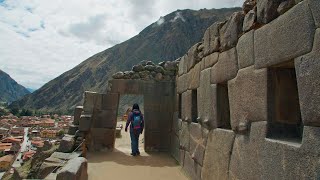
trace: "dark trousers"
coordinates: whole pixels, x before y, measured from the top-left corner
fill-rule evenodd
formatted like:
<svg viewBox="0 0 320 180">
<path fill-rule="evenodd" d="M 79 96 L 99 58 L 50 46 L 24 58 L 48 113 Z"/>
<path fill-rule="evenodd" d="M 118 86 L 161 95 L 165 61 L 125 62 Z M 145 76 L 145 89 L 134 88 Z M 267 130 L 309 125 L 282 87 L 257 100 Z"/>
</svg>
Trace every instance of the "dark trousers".
<svg viewBox="0 0 320 180">
<path fill-rule="evenodd" d="M 133 130 L 132 128 L 130 131 L 131 143 L 131 147 L 133 155 L 134 154 L 138 154 L 136 153 L 140 152 L 139 149 L 139 137 L 140 133 L 139 129 L 137 133 L 132 132 L 134 131 Z"/>
</svg>

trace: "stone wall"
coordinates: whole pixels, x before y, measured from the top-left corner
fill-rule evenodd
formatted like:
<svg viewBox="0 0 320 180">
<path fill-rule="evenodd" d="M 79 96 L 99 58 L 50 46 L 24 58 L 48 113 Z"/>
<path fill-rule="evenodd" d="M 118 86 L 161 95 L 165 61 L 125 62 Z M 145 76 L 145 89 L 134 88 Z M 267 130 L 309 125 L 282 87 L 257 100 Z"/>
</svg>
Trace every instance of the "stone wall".
<svg viewBox="0 0 320 180">
<path fill-rule="evenodd" d="M 202 42 L 196 44 L 180 59 L 176 81 L 177 86 L 176 105 L 176 111 L 171 138 L 171 152 L 191 179 L 320 179 L 320 150 L 320 28 L 319 24 L 320 14 L 320 0 L 284 0 L 280 1 L 272 0 L 247 0 L 243 6 L 243 12 L 234 13 L 227 21 L 216 23 L 209 27 L 205 33 Z M 193 117 L 195 108 L 197 112 L 197 118 Z M 193 93 L 197 93 L 197 97 L 193 97 Z"/>
</svg>

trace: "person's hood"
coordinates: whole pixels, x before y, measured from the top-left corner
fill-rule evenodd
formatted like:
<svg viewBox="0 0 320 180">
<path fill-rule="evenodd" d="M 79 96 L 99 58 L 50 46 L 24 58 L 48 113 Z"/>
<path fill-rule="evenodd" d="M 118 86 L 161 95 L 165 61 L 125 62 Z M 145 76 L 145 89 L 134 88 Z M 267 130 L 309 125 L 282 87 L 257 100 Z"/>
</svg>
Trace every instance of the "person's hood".
<svg viewBox="0 0 320 180">
<path fill-rule="evenodd" d="M 140 110 L 134 109 L 132 112 L 135 114 L 140 114 L 141 113 Z"/>
</svg>

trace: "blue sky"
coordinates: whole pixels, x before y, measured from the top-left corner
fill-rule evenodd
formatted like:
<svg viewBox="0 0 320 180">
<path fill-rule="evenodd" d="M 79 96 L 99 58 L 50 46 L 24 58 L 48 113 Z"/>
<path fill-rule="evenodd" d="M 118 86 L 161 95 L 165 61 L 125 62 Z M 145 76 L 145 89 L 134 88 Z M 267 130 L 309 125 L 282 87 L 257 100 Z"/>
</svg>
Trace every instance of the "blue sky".
<svg viewBox="0 0 320 180">
<path fill-rule="evenodd" d="M 178 9 L 192 9 L 232 7 L 243 5 L 241 0 L 225 0 L 222 2 L 219 0 L 164 0 L 160 1 L 152 0 L 92 0 L 88 1 L 70 0 L 0 0 L 0 69 L 6 72 L 19 83 L 26 87 L 37 89 L 49 81 L 66 71 L 72 68 L 94 54 L 132 37 L 139 33 L 143 29 L 150 24 L 157 21 L 160 17 Z"/>
</svg>

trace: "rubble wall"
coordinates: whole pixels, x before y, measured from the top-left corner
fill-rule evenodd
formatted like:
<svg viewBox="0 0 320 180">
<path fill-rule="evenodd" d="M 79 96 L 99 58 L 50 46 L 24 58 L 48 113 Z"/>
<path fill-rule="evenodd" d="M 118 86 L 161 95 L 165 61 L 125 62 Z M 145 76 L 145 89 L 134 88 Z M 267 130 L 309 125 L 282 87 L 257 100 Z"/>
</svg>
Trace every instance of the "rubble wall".
<svg viewBox="0 0 320 180">
<path fill-rule="evenodd" d="M 320 179 L 320 150 L 320 30 L 319 26 L 320 10 L 320 0 L 293 1 L 289 0 L 280 1 L 270 0 L 247 0 L 243 6 L 243 12 L 234 13 L 227 21 L 216 23 L 209 27 L 205 33 L 202 42 L 196 44 L 180 59 L 176 81 L 176 108 L 177 112 L 172 127 L 171 142 L 171 152 L 191 179 Z"/>
</svg>

